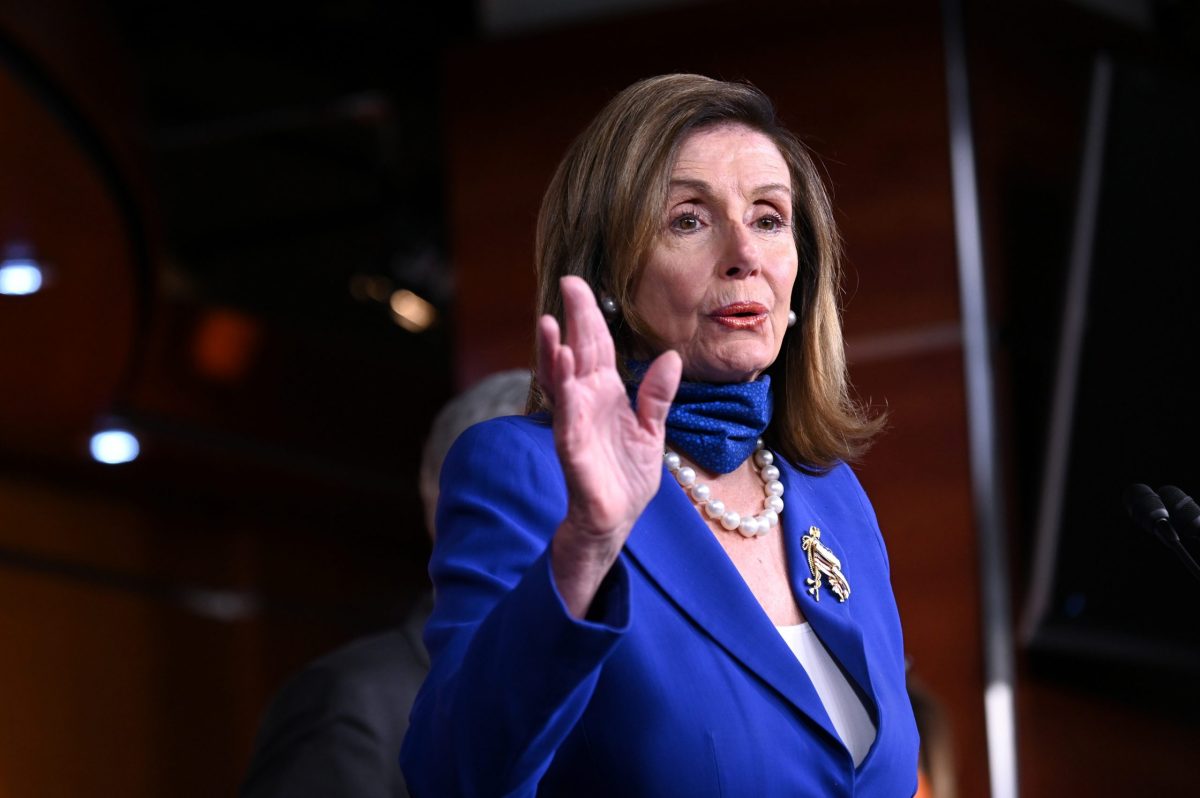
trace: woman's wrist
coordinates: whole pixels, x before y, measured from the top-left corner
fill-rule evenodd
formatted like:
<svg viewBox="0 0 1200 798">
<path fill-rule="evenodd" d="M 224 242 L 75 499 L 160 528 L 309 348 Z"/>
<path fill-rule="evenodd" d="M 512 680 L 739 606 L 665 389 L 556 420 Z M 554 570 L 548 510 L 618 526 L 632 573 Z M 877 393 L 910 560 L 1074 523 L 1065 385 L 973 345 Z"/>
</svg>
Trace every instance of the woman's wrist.
<svg viewBox="0 0 1200 798">
<path fill-rule="evenodd" d="M 559 526 L 551 542 L 551 568 L 557 590 L 572 617 L 583 620 L 603 581 L 616 560 L 629 530 L 621 529 L 602 534 L 588 527 L 582 527 L 568 517 Z"/>
</svg>

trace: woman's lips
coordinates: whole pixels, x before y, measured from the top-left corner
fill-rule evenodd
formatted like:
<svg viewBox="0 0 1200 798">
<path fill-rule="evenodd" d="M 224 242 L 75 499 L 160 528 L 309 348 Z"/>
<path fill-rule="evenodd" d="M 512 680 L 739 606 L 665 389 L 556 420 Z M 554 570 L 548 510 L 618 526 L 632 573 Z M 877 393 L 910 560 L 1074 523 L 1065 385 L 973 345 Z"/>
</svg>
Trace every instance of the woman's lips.
<svg viewBox="0 0 1200 798">
<path fill-rule="evenodd" d="M 768 316 L 767 308 L 758 302 L 736 302 L 722 307 L 711 313 L 709 317 L 720 324 L 733 329 L 749 329 L 764 323 Z"/>
</svg>

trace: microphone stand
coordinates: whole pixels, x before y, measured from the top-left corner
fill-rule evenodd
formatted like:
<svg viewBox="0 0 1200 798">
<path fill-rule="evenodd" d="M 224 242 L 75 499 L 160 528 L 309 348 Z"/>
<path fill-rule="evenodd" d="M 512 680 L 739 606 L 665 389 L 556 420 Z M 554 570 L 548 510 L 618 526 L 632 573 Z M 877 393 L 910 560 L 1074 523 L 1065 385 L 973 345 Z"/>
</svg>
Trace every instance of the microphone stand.
<svg viewBox="0 0 1200 798">
<path fill-rule="evenodd" d="M 1125 490 L 1124 499 L 1126 509 L 1132 519 L 1141 527 L 1152 534 L 1176 554 L 1193 577 L 1200 581 L 1200 566 L 1184 546 L 1175 528 L 1170 521 L 1170 515 L 1160 495 L 1144 484 L 1132 484 Z"/>
<path fill-rule="evenodd" d="M 1156 537 L 1168 547 L 1173 550 L 1193 577 L 1200 581 L 1200 566 L 1182 542 L 1178 534 L 1168 519 L 1160 518 L 1155 521 L 1152 529 Z"/>
</svg>

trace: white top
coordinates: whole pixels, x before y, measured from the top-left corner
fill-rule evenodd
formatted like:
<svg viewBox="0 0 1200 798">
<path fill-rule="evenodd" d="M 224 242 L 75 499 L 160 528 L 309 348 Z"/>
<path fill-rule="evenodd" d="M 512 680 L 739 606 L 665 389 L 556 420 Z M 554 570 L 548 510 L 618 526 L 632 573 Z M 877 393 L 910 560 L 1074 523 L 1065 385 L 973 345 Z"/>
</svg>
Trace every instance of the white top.
<svg viewBox="0 0 1200 798">
<path fill-rule="evenodd" d="M 875 739 L 876 729 L 864 705 L 855 690 L 809 624 L 805 622 L 797 625 L 776 627 L 807 673 L 836 731 L 850 753 L 856 767 L 862 762 Z"/>
</svg>

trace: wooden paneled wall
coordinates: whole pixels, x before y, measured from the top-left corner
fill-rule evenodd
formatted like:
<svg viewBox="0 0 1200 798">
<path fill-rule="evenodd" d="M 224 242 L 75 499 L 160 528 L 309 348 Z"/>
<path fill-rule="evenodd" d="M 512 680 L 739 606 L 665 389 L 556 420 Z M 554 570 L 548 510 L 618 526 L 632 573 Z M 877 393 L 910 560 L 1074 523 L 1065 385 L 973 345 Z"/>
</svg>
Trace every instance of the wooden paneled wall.
<svg viewBox="0 0 1200 798">
<path fill-rule="evenodd" d="M 0 296 L 0 685 L 0 796 L 206 796 L 234 794 L 248 762 L 260 715 L 282 680 L 306 661 L 353 637 L 400 621 L 408 598 L 423 588 L 427 545 L 420 511 L 397 513 L 395 507 L 416 507 L 416 465 L 428 418 L 441 400 L 441 379 L 417 360 L 405 365 L 431 382 L 405 407 L 393 399 L 409 396 L 410 375 L 368 353 L 339 351 L 335 340 L 316 347 L 270 329 L 265 337 L 281 374 L 234 386 L 200 380 L 191 358 L 192 332 L 203 309 L 149 295 L 149 266 L 137 250 L 154 248 L 153 237 L 130 234 L 131 209 L 145 234 L 154 208 L 122 206 L 137 179 L 131 140 L 144 146 L 146 134 L 131 134 L 130 79 L 120 71 L 116 36 L 64 0 L 50 8 L 6 3 L 0 13 L 0 246 L 27 244 L 47 268 L 45 290 L 26 297 Z M 113 471 L 87 460 L 87 437 L 117 397 L 159 423 L 143 437 L 143 458 Z M 299 456 L 285 445 L 300 436 L 332 438 L 344 457 Z M 395 411 L 407 421 L 399 435 L 378 431 Z M 365 433 L 344 435 L 343 418 L 357 413 Z M 230 434 L 232 412 L 246 431 Z M 374 401 L 343 401 L 347 395 L 369 395 Z"/>
<path fill-rule="evenodd" d="M 127 371 L 136 329 L 138 287 L 134 256 L 120 208 L 87 153 L 42 98 L 0 60 L 0 108 L 7 119 L 20 121 L 0 126 L 0 163 L 4 166 L 0 208 L 0 256 L 9 257 L 13 247 L 32 247 L 28 253 L 43 262 L 47 290 L 27 297 L 5 297 L 0 318 L 0 368 L 7 389 L 0 391 L 0 440 L 6 448 L 66 449 L 88 430 L 98 413 L 104 410 Z"/>
<path fill-rule="evenodd" d="M 344 518 L 344 538 L 328 535 L 329 518 L 254 507 L 247 503 L 193 503 L 184 495 L 136 496 L 0 471 L 0 684 L 5 685 L 0 723 L 0 795 L 62 797 L 88 794 L 139 797 L 232 795 L 249 758 L 260 714 L 279 683 L 301 663 L 356 635 L 402 618 L 391 580 L 404 578 L 395 535 L 361 536 L 364 520 Z"/>
</svg>

